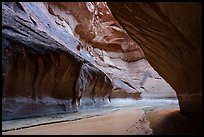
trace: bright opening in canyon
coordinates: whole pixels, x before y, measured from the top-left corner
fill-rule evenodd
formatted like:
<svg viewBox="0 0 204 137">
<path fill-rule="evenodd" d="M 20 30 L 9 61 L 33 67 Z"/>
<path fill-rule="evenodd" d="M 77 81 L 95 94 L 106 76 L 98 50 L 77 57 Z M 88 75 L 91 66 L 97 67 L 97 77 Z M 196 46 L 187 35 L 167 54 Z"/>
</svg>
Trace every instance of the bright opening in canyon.
<svg viewBox="0 0 204 137">
<path fill-rule="evenodd" d="M 144 2 L 2 2 L 2 106 L 2 135 L 15 134 L 47 134 L 68 135 L 72 134 L 105 135 L 131 135 L 202 134 L 202 50 L 202 8 L 201 3 L 158 2 L 152 3 Z"/>
</svg>

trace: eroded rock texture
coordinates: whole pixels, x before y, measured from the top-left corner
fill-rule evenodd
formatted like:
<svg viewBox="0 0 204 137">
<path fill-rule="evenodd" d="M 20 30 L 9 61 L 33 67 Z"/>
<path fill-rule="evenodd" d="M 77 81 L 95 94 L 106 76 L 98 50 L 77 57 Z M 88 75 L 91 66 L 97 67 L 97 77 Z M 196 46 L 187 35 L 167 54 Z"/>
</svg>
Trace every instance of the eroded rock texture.
<svg viewBox="0 0 204 137">
<path fill-rule="evenodd" d="M 3 106 L 2 117 L 4 120 L 64 112 L 72 112 L 84 107 L 88 104 L 94 104 L 97 99 L 105 99 L 117 97 L 131 97 L 135 98 L 142 97 L 158 98 L 169 97 L 175 97 L 174 91 L 170 89 L 167 94 L 156 90 L 153 93 L 151 88 L 156 81 L 162 81 L 162 79 L 149 64 L 145 57 L 147 56 L 154 66 L 169 83 L 175 86 L 180 100 L 186 83 L 180 81 L 186 78 L 191 78 L 191 74 L 186 75 L 177 79 L 176 75 L 186 74 L 183 67 L 188 59 L 185 56 L 185 51 L 191 51 L 191 46 L 183 51 L 180 58 L 180 51 L 177 47 L 184 45 L 185 40 L 174 26 L 165 22 L 160 27 L 162 21 L 158 22 L 150 17 L 158 15 L 151 11 L 152 5 L 140 3 L 137 10 L 147 12 L 151 15 L 144 14 L 144 17 L 135 19 L 137 14 L 143 16 L 141 12 L 134 13 L 128 3 L 116 7 L 124 6 L 129 9 L 123 13 L 117 16 L 118 10 L 110 3 L 111 11 L 105 2 L 4 2 L 2 5 L 2 59 L 3 69 L 2 73 L 3 85 L 2 100 Z M 170 50 L 168 55 L 163 45 L 169 42 L 167 46 Z M 126 24 L 137 23 L 131 28 L 127 29 Z M 190 57 L 195 58 L 194 51 L 188 52 Z M 131 34 L 132 38 L 128 35 L 133 30 L 135 37 Z M 146 51 L 148 49 L 145 56 L 140 46 Z M 156 56 L 163 57 L 160 62 Z M 180 90 L 176 85 L 182 83 Z M 120 23 L 113 17 L 112 12 L 120 22 Z M 195 73 L 199 73 L 196 69 L 201 70 L 195 66 Z M 174 52 L 170 49 L 177 49 L 179 52 Z M 184 111 L 185 105 L 180 104 Z M 153 21 L 155 31 L 151 26 Z M 145 40 L 138 41 L 138 37 Z M 196 85 L 192 85 L 191 89 L 195 88 Z M 173 35 L 173 40 L 168 38 Z M 125 23 L 123 17 L 127 17 Z M 198 48 L 198 56 L 201 55 Z M 146 84 L 152 81 L 152 85 Z M 181 63 L 181 65 L 176 66 L 174 65 Z M 167 32 L 162 30 L 167 28 Z M 143 35 L 145 33 L 152 35 Z M 195 93 L 193 91 L 186 93 Z M 137 28 L 137 36 L 135 30 Z M 182 21 L 177 21 L 178 24 Z M 127 33 L 123 28 L 127 30 Z"/>
<path fill-rule="evenodd" d="M 161 78 L 152 68 L 145 59 L 144 53 L 143 52 L 136 42 L 131 39 L 126 32 L 114 18 L 105 2 L 97 2 L 77 3 L 75 2 L 71 3 L 62 2 L 58 3 L 46 3 L 49 13 L 54 16 L 61 21 L 56 20 L 57 24 L 62 21 L 69 26 L 72 33 L 75 37 L 79 39 L 80 43 L 77 47 L 79 55 L 86 59 L 90 61 L 98 68 L 107 74 L 111 80 L 114 88 L 111 97 L 134 97 L 139 98 L 141 93 L 146 93 L 142 87 L 146 78 L 150 77 L 155 78 Z M 174 95 L 170 91 L 170 96 Z M 137 61 L 141 59 L 141 61 Z"/>
<path fill-rule="evenodd" d="M 77 55 L 77 46 L 80 45 L 80 41 L 73 35 L 69 29 L 57 25 L 54 18 L 48 11 L 45 3 L 27 3 L 5 2 L 2 7 L 2 59 L 3 69 L 2 73 L 3 83 L 2 101 L 3 105 L 2 118 L 3 120 L 17 118 L 42 115 L 43 114 L 66 111 L 74 111 L 78 108 L 72 107 L 69 110 L 69 106 L 76 106 L 76 103 L 79 102 L 82 97 L 93 98 L 108 98 L 112 90 L 111 80 L 100 70 L 93 66 L 93 63 L 84 57 Z M 54 104 L 57 109 L 48 110 Z M 67 103 L 62 101 L 66 99 Z"/>
<path fill-rule="evenodd" d="M 182 112 L 188 115 L 201 118 L 202 114 L 202 45 L 202 7 L 200 3 L 130 3 L 113 3 L 109 2 L 108 5 L 115 18 L 116 18 L 128 33 L 141 47 L 145 54 L 147 59 L 150 63 L 157 71 L 175 90 L 177 94 L 179 101 L 179 105 Z"/>
<path fill-rule="evenodd" d="M 124 70 L 125 74 L 119 71 L 128 67 L 117 65 L 121 63 L 134 62 L 145 57 L 141 49 L 127 34 L 113 17 L 110 11 L 105 3 L 74 3 L 63 3 L 23 2 L 4 2 L 2 5 L 2 62 L 3 66 L 2 77 L 3 81 L 2 104 L 2 119 L 4 120 L 44 115 L 53 113 L 70 112 L 76 111 L 82 105 L 93 104 L 95 99 L 109 99 L 115 96 L 112 92 L 123 92 L 122 97 L 126 97 L 130 92 L 132 97 L 138 98 L 141 93 L 135 87 L 139 84 L 139 79 L 134 84 L 130 79 L 128 70 Z M 122 73 L 124 78 L 120 78 Z"/>
</svg>

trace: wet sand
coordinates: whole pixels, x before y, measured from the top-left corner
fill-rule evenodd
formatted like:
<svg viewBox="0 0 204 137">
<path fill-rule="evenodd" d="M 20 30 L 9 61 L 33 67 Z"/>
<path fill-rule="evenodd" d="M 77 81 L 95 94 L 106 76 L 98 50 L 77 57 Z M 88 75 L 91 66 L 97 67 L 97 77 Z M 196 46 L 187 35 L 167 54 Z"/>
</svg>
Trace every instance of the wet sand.
<svg viewBox="0 0 204 137">
<path fill-rule="evenodd" d="M 116 111 L 112 113 L 100 116 L 93 117 L 75 121 L 64 122 L 60 123 L 51 124 L 28 128 L 20 130 L 5 132 L 3 132 L 3 135 L 9 134 L 10 135 L 62 135 L 81 135 L 79 134 L 88 135 L 115 135 L 140 134 L 151 134 L 151 129 L 149 128 L 149 124 L 145 120 L 141 121 L 138 121 L 144 118 L 143 117 L 143 112 L 138 110 L 134 108 L 129 108 L 126 110 L 122 110 Z"/>
<path fill-rule="evenodd" d="M 179 109 L 169 109 L 167 110 L 153 111 L 147 114 L 146 116 L 150 123 L 150 127 L 152 128 L 154 136 L 155 135 L 201 135 L 203 134 L 202 125 L 202 120 L 196 120 L 185 116 L 181 114 Z"/>
<path fill-rule="evenodd" d="M 123 100 L 118 100 L 110 104 L 115 108 L 119 108 L 108 113 L 104 113 L 101 115 L 92 115 L 92 117 L 86 118 L 85 117 L 78 120 L 63 122 L 49 124 L 31 127 L 21 129 L 17 130 L 13 130 L 1 133 L 4 135 L 144 135 L 159 134 L 164 132 L 171 133 L 164 130 L 164 128 L 168 130 L 169 124 L 174 125 L 180 117 L 182 121 L 182 115 L 175 115 L 174 120 L 170 119 L 168 122 L 168 116 L 178 111 L 178 104 L 173 100 L 143 100 L 139 101 Z M 161 129 L 161 122 L 163 127 Z M 177 123 L 177 129 L 179 126 Z M 164 122 L 167 121 L 168 123 Z"/>
</svg>

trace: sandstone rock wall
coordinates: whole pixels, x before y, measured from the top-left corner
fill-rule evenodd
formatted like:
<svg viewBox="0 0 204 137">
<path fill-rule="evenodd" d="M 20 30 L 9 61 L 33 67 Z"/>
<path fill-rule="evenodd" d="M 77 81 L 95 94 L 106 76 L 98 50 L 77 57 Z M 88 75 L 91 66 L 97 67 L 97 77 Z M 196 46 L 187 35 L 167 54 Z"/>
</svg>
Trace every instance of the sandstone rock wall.
<svg viewBox="0 0 204 137">
<path fill-rule="evenodd" d="M 63 29 L 67 31 L 60 30 L 61 28 L 55 24 L 53 19 L 46 9 L 45 3 L 28 3 L 4 2 L 2 8 L 2 64 L 3 72 L 2 70 L 3 88 L 2 95 L 3 111 L 2 109 L 3 120 L 47 114 L 44 102 L 48 102 L 53 99 L 57 99 L 64 100 L 64 104 L 66 108 L 65 100 L 69 100 L 68 105 L 76 106 L 76 103 L 79 102 L 81 97 L 94 98 L 108 98 L 112 90 L 112 85 L 110 80 L 105 73 L 93 66 L 89 60 L 87 60 L 76 54 L 77 48 L 76 48 L 79 42 L 73 35 L 69 33 L 69 30 Z M 62 108 L 66 112 L 63 107 L 59 108 L 55 107 L 50 113 L 61 112 Z M 28 100 L 31 99 L 30 102 L 23 101 L 24 99 Z M 74 50 L 70 49 L 74 46 Z"/>
<path fill-rule="evenodd" d="M 9 2 L 2 2 L 2 59 L 3 69 L 2 73 L 3 85 L 2 99 L 3 107 L 2 115 L 4 120 L 42 115 L 55 113 L 72 112 L 80 108 L 78 105 L 89 104 L 97 99 L 104 99 L 118 97 L 131 97 L 135 98 L 151 96 L 156 98 L 171 97 L 175 97 L 174 91 L 170 90 L 168 93 L 164 90 L 160 92 L 151 92 L 151 88 L 147 93 L 148 88 L 147 81 L 156 80 L 162 81 L 162 79 L 149 64 L 140 46 L 143 47 L 142 42 L 131 38 L 127 32 L 123 28 L 117 20 L 113 17 L 112 12 L 105 2 Z M 168 71 L 173 71 L 168 68 L 158 67 Z M 80 101 L 82 99 L 91 101 L 89 103 Z M 160 52 L 156 54 L 162 56 L 165 52 Z M 151 60 L 149 57 L 153 54 L 151 52 L 146 56 Z M 155 46 L 151 51 L 158 50 Z M 146 23 L 137 22 L 141 25 Z M 140 37 L 146 38 L 145 34 Z M 158 38 L 154 37 L 157 43 Z M 145 32 L 150 30 L 144 30 Z"/>
<path fill-rule="evenodd" d="M 143 50 L 147 59 L 156 71 L 175 89 L 178 98 L 181 111 L 187 115 L 198 117 L 202 117 L 202 7 L 200 3 L 196 3 L 162 2 L 150 3 L 134 2 L 128 3 L 124 2 L 120 3 L 116 3 L 108 2 L 108 5 L 111 11 L 114 16 L 120 23 L 127 32 L 140 46 Z"/>
</svg>

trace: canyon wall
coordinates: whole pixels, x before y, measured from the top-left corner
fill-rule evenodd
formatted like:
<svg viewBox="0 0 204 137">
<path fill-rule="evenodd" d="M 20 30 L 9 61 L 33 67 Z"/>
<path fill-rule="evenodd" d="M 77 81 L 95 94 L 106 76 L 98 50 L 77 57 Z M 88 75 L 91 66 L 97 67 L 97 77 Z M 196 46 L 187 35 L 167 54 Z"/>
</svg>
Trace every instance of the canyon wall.
<svg viewBox="0 0 204 137">
<path fill-rule="evenodd" d="M 55 17 L 51 15 L 48 11 L 45 3 L 32 3 L 34 2 L 27 3 L 5 2 L 2 6 L 2 67 L 3 90 L 2 93 L 2 119 L 4 120 L 34 116 L 36 116 L 53 113 L 66 112 L 72 112 L 77 110 L 81 98 L 102 98 L 100 99 L 109 98 L 112 90 L 112 86 L 110 78 L 103 72 L 96 67 L 91 63 L 90 59 L 85 59 L 91 55 L 86 50 L 82 51 L 86 57 L 83 57 L 79 55 L 77 48 L 81 43 L 72 33 L 68 25 L 64 27 L 56 23 Z"/>
<path fill-rule="evenodd" d="M 165 85 L 162 77 L 169 82 L 176 91 L 179 99 L 182 112 L 190 112 L 190 105 L 197 105 L 188 103 L 195 99 L 198 106 L 201 104 L 198 99 L 201 93 L 199 80 L 201 71 L 199 67 L 201 54 L 199 48 L 191 51 L 191 46 L 198 47 L 190 41 L 190 34 L 186 36 L 181 35 L 181 31 L 176 29 L 175 25 L 166 23 L 166 20 L 157 22 L 157 17 L 160 21 L 160 12 L 152 12 L 152 6 L 155 11 L 155 5 L 140 3 L 110 3 L 100 2 L 2 2 L 2 78 L 3 82 L 2 103 L 2 119 L 5 120 L 57 113 L 72 112 L 77 110 L 88 104 L 92 105 L 98 100 L 110 100 L 116 97 L 126 97 L 139 98 L 144 97 L 155 98 L 176 97 L 174 91 Z M 152 90 L 151 87 L 155 82 L 161 87 L 166 87 L 162 91 Z M 186 78 L 190 78 L 192 87 L 189 86 L 189 91 L 184 91 L 186 87 Z M 183 47 L 186 39 L 191 44 L 187 48 Z M 165 14 L 169 15 L 169 11 L 172 7 L 163 7 L 168 9 Z M 159 74 L 151 67 L 148 60 L 159 73 Z M 132 4 L 135 5 L 137 12 L 132 9 Z M 122 9 L 128 8 L 123 12 L 119 12 L 120 7 Z M 197 41 L 196 37 L 192 37 L 192 41 Z M 190 63 L 199 66 L 193 68 Z M 195 107 L 197 108 L 196 112 L 200 112 L 200 107 Z M 185 30 L 187 26 L 181 27 L 181 30 Z M 183 21 L 180 20 L 175 23 L 179 24 Z M 190 69 L 194 75 L 190 74 L 188 69 Z M 142 10 L 145 13 L 143 18 Z M 171 16 L 173 19 L 178 17 Z M 180 50 L 179 46 L 183 46 Z M 176 49 L 175 53 L 172 49 Z M 191 82 L 197 80 L 199 82 Z M 196 51 L 197 56 L 194 55 Z"/>
<path fill-rule="evenodd" d="M 124 66 L 118 66 L 112 62 L 118 63 L 133 62 L 146 57 L 139 46 L 132 40 L 113 17 L 110 11 L 105 3 L 94 3 L 74 2 L 70 3 L 58 2 L 51 3 L 43 2 L 2 2 L 2 81 L 3 88 L 2 95 L 2 119 L 5 120 L 30 117 L 57 113 L 72 112 L 84 107 L 85 105 L 94 106 L 95 100 L 99 99 L 103 100 L 105 99 L 109 100 L 114 97 L 113 91 L 118 91 L 123 93 L 122 97 L 129 95 L 136 98 L 140 97 L 141 93 L 133 87 L 138 85 L 138 81 L 133 84 L 126 69 L 126 76 L 122 80 L 120 70 L 127 68 Z M 148 64 L 144 59 L 144 64 Z M 109 58 L 112 57 L 113 61 Z"/>
<path fill-rule="evenodd" d="M 147 59 L 151 65 L 175 90 L 179 101 L 179 105 L 182 113 L 199 118 L 201 118 L 202 114 L 202 8 L 201 3 L 189 3 L 169 2 L 147 3 L 137 2 L 133 3 L 117 2 L 119 3 L 112 2 L 108 2 L 108 5 L 111 11 L 114 16 L 120 23 L 127 32 L 140 46 L 143 50 Z"/>
</svg>

